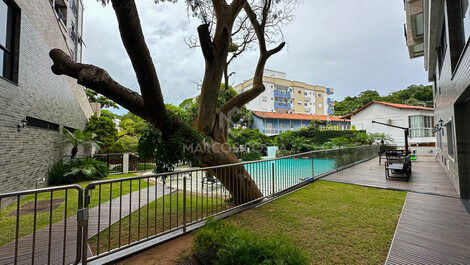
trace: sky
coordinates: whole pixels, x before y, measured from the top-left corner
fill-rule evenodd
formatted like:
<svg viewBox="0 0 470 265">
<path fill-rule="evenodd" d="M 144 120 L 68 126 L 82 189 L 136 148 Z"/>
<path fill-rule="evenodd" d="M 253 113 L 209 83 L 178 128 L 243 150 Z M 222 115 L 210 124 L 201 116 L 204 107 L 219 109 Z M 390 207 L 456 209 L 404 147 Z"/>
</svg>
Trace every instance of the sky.
<svg viewBox="0 0 470 265">
<path fill-rule="evenodd" d="M 334 100 L 341 100 L 347 96 L 354 96 L 365 90 L 377 90 L 382 96 L 413 84 L 428 84 L 423 65 L 423 58 L 409 59 L 404 34 L 405 13 L 402 0 L 302 0 L 295 12 L 294 20 L 283 28 L 283 34 L 287 45 L 282 51 L 269 59 L 266 68 L 287 73 L 287 79 L 334 88 Z M 136 0 L 144 34 L 157 70 L 166 103 L 178 104 L 185 99 L 199 94 L 198 85 L 202 81 L 204 69 L 204 61 L 200 48 L 188 48 L 184 40 L 197 35 L 196 29 L 200 22 L 188 16 L 184 2 L 157 4 L 152 0 Z M 139 91 L 138 84 L 129 59 L 121 41 L 115 15 L 110 5 L 104 7 L 95 0 L 84 0 L 84 22 L 83 37 L 85 45 L 83 53 L 83 62 L 97 65 L 107 70 L 114 79 L 129 88 Z M 235 73 L 232 77 L 230 83 L 235 85 L 252 77 L 256 64 L 258 51 L 254 49 L 243 54 L 232 63 L 230 71 Z M 127 113 L 124 108 L 113 112 L 120 114 Z"/>
</svg>

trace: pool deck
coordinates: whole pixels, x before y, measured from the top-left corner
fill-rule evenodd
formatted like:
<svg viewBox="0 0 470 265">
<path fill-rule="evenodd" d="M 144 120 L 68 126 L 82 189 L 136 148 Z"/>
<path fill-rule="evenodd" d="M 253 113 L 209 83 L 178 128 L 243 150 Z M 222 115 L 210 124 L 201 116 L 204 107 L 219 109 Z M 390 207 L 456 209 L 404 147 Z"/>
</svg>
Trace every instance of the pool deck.
<svg viewBox="0 0 470 265">
<path fill-rule="evenodd" d="M 470 264 L 470 201 L 460 199 L 450 180 L 438 162 L 431 157 L 422 157 L 417 161 L 413 161 L 413 171 L 409 181 L 401 180 L 385 180 L 384 165 L 379 165 L 378 158 L 365 162 L 325 177 L 324 180 L 373 187 L 409 191 L 393 238 L 385 264 L 430 264 Z"/>
<path fill-rule="evenodd" d="M 352 184 L 356 184 L 368 186 L 375 186 L 381 188 L 395 189 L 414 192 L 455 197 L 459 197 L 450 180 L 438 162 L 432 157 L 419 157 L 417 161 L 412 161 L 412 174 L 409 181 L 397 178 L 387 180 L 385 177 L 384 160 L 380 166 L 377 158 L 373 159 L 349 168 L 335 173 L 322 179 L 326 180 Z"/>
</svg>

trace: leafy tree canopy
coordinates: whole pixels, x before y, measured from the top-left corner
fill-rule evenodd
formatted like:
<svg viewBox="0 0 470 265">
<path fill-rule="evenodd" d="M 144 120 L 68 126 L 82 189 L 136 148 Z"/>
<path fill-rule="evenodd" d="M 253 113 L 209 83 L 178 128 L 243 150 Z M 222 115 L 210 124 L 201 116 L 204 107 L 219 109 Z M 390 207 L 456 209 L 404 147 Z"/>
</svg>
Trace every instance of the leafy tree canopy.
<svg viewBox="0 0 470 265">
<path fill-rule="evenodd" d="M 101 108 L 112 108 L 119 109 L 119 105 L 110 99 L 102 95 L 101 95 L 94 91 L 90 89 L 86 89 L 86 94 L 89 102 L 99 103 L 101 104 Z"/>
<path fill-rule="evenodd" d="M 99 116 L 94 115 L 90 117 L 90 118 L 86 126 L 85 131 L 93 134 L 93 140 L 100 142 L 101 147 L 101 151 L 107 152 L 108 148 L 114 144 L 118 137 L 117 132 L 118 134 L 115 124 L 111 118 L 104 116 Z"/>
<path fill-rule="evenodd" d="M 418 85 L 410 85 L 405 89 L 393 92 L 386 96 L 380 96 L 378 92 L 374 90 L 367 90 L 362 92 L 357 96 L 353 97 L 347 96 L 343 101 L 339 101 L 335 103 L 335 115 L 345 115 L 350 113 L 358 109 L 364 105 L 372 101 L 381 101 L 393 103 L 397 103 L 415 105 L 419 105 L 432 106 L 433 101 L 433 97 L 432 86 Z"/>
</svg>

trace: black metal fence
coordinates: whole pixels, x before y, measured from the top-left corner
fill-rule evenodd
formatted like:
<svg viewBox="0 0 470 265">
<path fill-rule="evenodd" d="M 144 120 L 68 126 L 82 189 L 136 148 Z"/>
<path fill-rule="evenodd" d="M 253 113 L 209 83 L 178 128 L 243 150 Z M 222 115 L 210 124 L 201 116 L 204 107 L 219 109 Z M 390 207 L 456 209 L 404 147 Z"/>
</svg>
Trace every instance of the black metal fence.
<svg viewBox="0 0 470 265">
<path fill-rule="evenodd" d="M 266 198 L 272 198 L 313 181 L 316 178 L 378 155 L 378 146 L 363 146 L 356 147 L 308 152 L 274 159 L 193 169 L 182 171 L 92 182 L 83 189 L 79 186 L 73 185 L 5 194 L 0 194 L 0 202 L 10 200 L 10 204 L 2 209 L 0 213 L 2 231 L 14 231 L 13 235 L 0 235 L 0 264 L 67 264 L 81 261 L 83 264 L 170 233 L 177 230 L 186 231 L 187 227 L 197 224 L 212 216 L 217 216 Z M 44 213 L 40 208 L 47 202 Z"/>
</svg>

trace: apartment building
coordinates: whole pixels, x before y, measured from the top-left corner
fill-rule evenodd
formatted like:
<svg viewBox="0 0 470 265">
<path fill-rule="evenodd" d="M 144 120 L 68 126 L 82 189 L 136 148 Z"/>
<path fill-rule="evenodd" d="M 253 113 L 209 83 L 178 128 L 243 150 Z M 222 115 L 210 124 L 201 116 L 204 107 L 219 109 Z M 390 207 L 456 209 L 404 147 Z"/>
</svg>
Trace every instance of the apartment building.
<svg viewBox="0 0 470 265">
<path fill-rule="evenodd" d="M 83 129 L 89 116 L 93 113 L 83 88 L 70 78 L 53 74 L 51 70 L 52 61 L 47 54 L 53 48 L 59 48 L 69 53 L 74 60 L 81 61 L 82 40 L 81 42 L 83 6 L 81 0 L 0 0 L 0 53 L 3 60 L 0 60 L 0 165 L 0 193 L 4 192 L 27 189 L 45 185 L 45 180 L 49 167 L 62 156 L 63 148 L 60 143 L 62 136 L 62 128 Z"/>
<path fill-rule="evenodd" d="M 405 0 L 406 19 L 405 30 L 406 40 L 410 54 L 410 58 L 424 56 L 424 67 L 428 74 L 429 81 L 433 83 L 434 103 L 434 130 L 437 137 L 437 158 L 452 181 L 456 189 L 462 198 L 470 198 L 470 85 L 470 15 L 469 0 Z"/>
<path fill-rule="evenodd" d="M 298 81 L 286 80 L 286 73 L 270 70 L 265 70 L 263 80 L 266 90 L 256 98 L 247 104 L 249 110 L 263 112 L 290 113 L 318 115 L 333 115 L 333 101 L 330 96 L 334 93 L 334 89 L 316 85 L 312 85 Z M 238 93 L 245 91 L 252 88 L 253 79 L 250 79 L 238 85 L 234 88 Z"/>
</svg>

